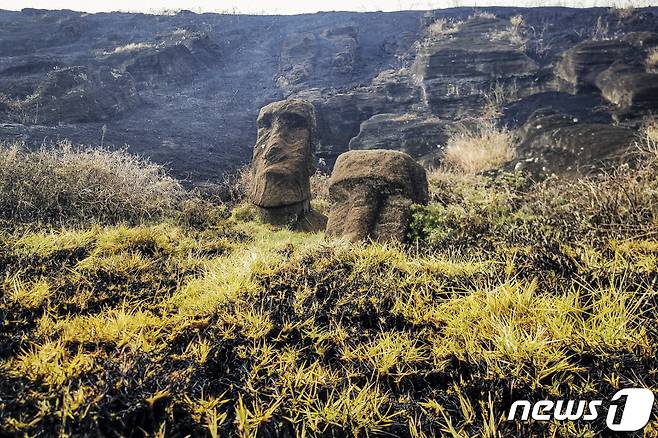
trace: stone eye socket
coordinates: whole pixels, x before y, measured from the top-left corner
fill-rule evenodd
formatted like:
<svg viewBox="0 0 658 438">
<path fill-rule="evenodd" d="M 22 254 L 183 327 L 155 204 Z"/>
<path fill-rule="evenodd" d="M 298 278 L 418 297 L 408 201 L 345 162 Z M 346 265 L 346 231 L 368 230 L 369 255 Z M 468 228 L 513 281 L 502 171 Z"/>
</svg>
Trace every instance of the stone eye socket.
<svg viewBox="0 0 658 438">
<path fill-rule="evenodd" d="M 287 113 L 282 115 L 281 115 L 280 119 L 288 128 L 293 129 L 307 128 L 307 120 L 302 116 L 297 114 L 291 113 Z"/>
<path fill-rule="evenodd" d="M 265 114 L 258 122 L 258 128 L 261 129 L 268 129 L 271 127 L 273 118 L 272 114 Z"/>
</svg>

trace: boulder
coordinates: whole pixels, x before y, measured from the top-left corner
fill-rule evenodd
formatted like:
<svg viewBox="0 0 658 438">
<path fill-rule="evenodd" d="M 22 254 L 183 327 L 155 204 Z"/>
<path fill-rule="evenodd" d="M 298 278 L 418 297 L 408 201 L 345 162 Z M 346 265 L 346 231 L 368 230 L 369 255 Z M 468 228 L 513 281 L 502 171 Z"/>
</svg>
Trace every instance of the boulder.
<svg viewBox="0 0 658 438">
<path fill-rule="evenodd" d="M 595 82 L 598 75 L 617 61 L 628 62 L 639 55 L 636 47 L 627 41 L 615 40 L 588 40 L 574 46 L 565 52 L 556 69 L 556 76 L 566 83 L 567 92 L 581 92 L 595 89 Z"/>
<path fill-rule="evenodd" d="M 602 96 L 615 105 L 621 110 L 625 112 L 636 112 L 658 110 L 658 73 L 647 73 L 644 69 L 639 66 L 627 65 L 619 62 L 614 64 L 596 77 L 596 85 L 601 91 Z"/>
<path fill-rule="evenodd" d="M 327 234 L 353 241 L 371 240 L 380 241 L 403 240 L 411 218 L 411 205 L 415 203 L 424 204 L 428 203 L 428 186 L 426 170 L 404 152 L 385 150 L 362 150 L 347 152 L 339 156 L 330 179 L 329 194 L 331 206 L 327 226 Z"/>
<path fill-rule="evenodd" d="M 587 173 L 598 170 L 622 157 L 633 145 L 636 139 L 635 132 L 628 128 L 597 123 L 585 123 L 571 115 L 561 114 L 546 110 L 540 110 L 533 114 L 519 132 L 520 141 L 517 147 L 518 161 L 530 161 L 540 166 L 545 173 L 557 173 L 566 174 Z"/>
<path fill-rule="evenodd" d="M 348 91 L 325 94 L 315 89 L 299 95 L 312 102 L 316 109 L 319 139 L 318 157 L 323 158 L 331 167 L 338 155 L 348 150 L 350 140 L 359 134 L 361 123 L 378 113 L 404 113 L 412 111 L 418 106 L 420 98 L 420 89 L 415 85 L 409 72 L 405 70 L 386 70 L 373 79 L 369 85 L 356 88 Z"/>
<path fill-rule="evenodd" d="M 251 202 L 258 208 L 263 221 L 275 225 L 283 225 L 301 229 L 317 228 L 322 226 L 322 218 L 310 210 L 310 177 L 315 171 L 315 150 L 317 143 L 317 132 L 314 108 L 310 103 L 296 99 L 291 99 L 272 103 L 262 108 L 258 117 L 258 138 L 253 150 L 252 168 L 253 172 L 253 179 L 250 195 Z"/>
<path fill-rule="evenodd" d="M 416 159 L 425 156 L 439 153 L 439 146 L 445 144 L 447 137 L 444 131 L 444 125 L 438 118 L 421 114 L 406 113 L 404 114 L 378 114 L 365 121 L 361 125 L 359 134 L 349 142 L 349 150 L 362 150 L 383 149 L 403 151 Z"/>
<path fill-rule="evenodd" d="M 102 67 L 97 70 L 93 70 L 80 66 L 76 66 L 51 71 L 39 85 L 34 94 L 24 103 L 30 114 L 34 114 L 34 120 L 39 123 L 50 124 L 62 122 L 67 123 L 103 121 L 118 118 L 138 106 L 141 101 L 131 75 L 106 67 Z"/>
</svg>

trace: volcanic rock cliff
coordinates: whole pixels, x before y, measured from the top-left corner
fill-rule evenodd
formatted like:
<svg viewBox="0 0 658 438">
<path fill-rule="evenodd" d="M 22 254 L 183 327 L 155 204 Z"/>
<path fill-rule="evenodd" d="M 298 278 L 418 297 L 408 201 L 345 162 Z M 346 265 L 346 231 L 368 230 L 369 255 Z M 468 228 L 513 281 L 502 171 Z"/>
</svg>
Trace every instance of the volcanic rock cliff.
<svg viewBox="0 0 658 438">
<path fill-rule="evenodd" d="M 502 106 L 498 121 L 519 133 L 518 161 L 533 162 L 555 172 L 576 168 L 618 156 L 631 144 L 644 116 L 658 110 L 658 73 L 652 59 L 658 60 L 658 9 L 635 10 L 546 8 L 460 8 L 426 12 L 364 13 L 324 13 L 294 16 L 253 16 L 182 13 L 164 16 L 126 13 L 90 14 L 68 11 L 24 10 L 20 12 L 0 11 L 0 139 L 23 139 L 31 148 L 66 137 L 76 143 L 123 147 L 169 165 L 176 175 L 193 181 L 215 180 L 225 171 L 249 161 L 256 136 L 256 117 L 261 106 L 290 96 L 305 99 L 315 106 L 319 134 L 318 157 L 330 168 L 339 154 L 350 149 L 397 148 L 424 162 L 440 160 L 441 149 L 451 128 L 469 124 L 493 98 Z"/>
</svg>

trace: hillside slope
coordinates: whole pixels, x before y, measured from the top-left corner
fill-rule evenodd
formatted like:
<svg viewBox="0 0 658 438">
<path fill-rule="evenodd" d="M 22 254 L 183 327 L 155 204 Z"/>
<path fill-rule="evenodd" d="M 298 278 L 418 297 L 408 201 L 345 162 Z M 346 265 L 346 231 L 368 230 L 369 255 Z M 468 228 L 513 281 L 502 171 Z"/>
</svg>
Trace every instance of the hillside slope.
<svg viewBox="0 0 658 438">
<path fill-rule="evenodd" d="M 315 104 L 320 132 L 320 156 L 330 166 L 337 155 L 349 148 L 396 147 L 398 139 L 419 158 L 432 162 L 449 128 L 477 116 L 488 99 L 495 98 L 504 108 L 500 123 L 519 128 L 539 109 L 552 108 L 571 120 L 608 125 L 620 120 L 623 130 L 616 138 L 627 138 L 637 128 L 639 112 L 656 110 L 656 89 L 644 85 L 655 79 L 653 71 L 643 64 L 658 41 L 658 21 L 653 10 L 566 9 L 465 8 L 426 12 L 364 13 L 325 13 L 295 16 L 252 16 L 180 13 L 170 17 L 127 13 L 87 14 L 68 11 L 24 10 L 20 12 L 0 11 L 0 139 L 23 139 L 32 146 L 67 138 L 77 143 L 123 146 L 170 166 L 177 176 L 197 181 L 218 179 L 224 171 L 248 161 L 256 135 L 255 120 L 260 106 L 290 96 L 302 96 Z M 533 138 L 522 143 L 519 156 L 535 160 L 547 147 Z M 595 151 L 579 160 L 586 164 L 619 149 L 615 142 L 603 156 Z M 382 124 L 400 135 L 380 134 Z M 623 64 L 596 79 L 617 60 Z M 544 137 L 556 143 L 551 125 Z M 566 148 L 566 153 L 578 158 L 577 150 Z"/>
</svg>

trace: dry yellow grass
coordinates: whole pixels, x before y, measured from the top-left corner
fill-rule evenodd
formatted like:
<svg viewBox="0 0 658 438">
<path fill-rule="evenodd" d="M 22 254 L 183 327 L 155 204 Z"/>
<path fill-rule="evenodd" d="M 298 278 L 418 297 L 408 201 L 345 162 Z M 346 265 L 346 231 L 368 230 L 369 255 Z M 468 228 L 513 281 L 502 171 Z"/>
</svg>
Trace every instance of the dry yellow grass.
<svg viewBox="0 0 658 438">
<path fill-rule="evenodd" d="M 496 15 L 490 12 L 484 11 L 478 11 L 469 17 L 469 21 L 471 19 L 481 19 L 492 20 L 497 18 Z"/>
<path fill-rule="evenodd" d="M 454 23 L 442 18 L 436 20 L 428 26 L 428 33 L 430 37 L 439 37 L 452 34 L 458 31 L 461 24 L 461 22 Z"/>
<path fill-rule="evenodd" d="M 131 43 L 121 46 L 119 46 L 110 51 L 105 52 L 105 54 L 113 54 L 128 53 L 142 50 L 155 47 L 152 43 L 141 42 L 139 43 Z"/>
<path fill-rule="evenodd" d="M 649 51 L 649 52 L 647 56 L 646 63 L 648 69 L 654 71 L 658 69 L 658 48 L 654 48 Z"/>
<path fill-rule="evenodd" d="M 473 174 L 496 168 L 514 158 L 515 152 L 513 134 L 505 128 L 498 128 L 493 120 L 479 121 L 477 126 L 473 128 L 463 127 L 449 138 L 444 151 L 444 162 L 451 167 L 466 173 Z"/>
<path fill-rule="evenodd" d="M 246 165 L 233 172 L 224 175 L 223 180 L 220 185 L 225 188 L 228 203 L 229 202 L 235 204 L 242 202 L 247 198 L 253 181 L 253 172 L 250 165 Z"/>
<path fill-rule="evenodd" d="M 644 132 L 649 143 L 649 146 L 653 146 L 658 145 L 658 119 L 651 119 L 645 124 L 644 128 Z"/>
<path fill-rule="evenodd" d="M 321 172 L 317 172 L 311 176 L 311 190 L 313 199 L 318 200 L 325 202 L 329 202 L 329 190 L 330 174 Z"/>
<path fill-rule="evenodd" d="M 179 182 L 167 175 L 163 167 L 121 150 L 115 151 L 99 148 L 85 148 L 63 141 L 52 147 L 44 147 L 36 151 L 29 151 L 20 143 L 6 144 L 0 143 L 0 218 L 29 222 L 69 223 L 84 219 L 91 219 L 112 222 L 138 220 L 151 217 L 156 218 L 177 207 L 185 193 Z"/>
<path fill-rule="evenodd" d="M 524 18 L 521 14 L 511 17 L 509 24 L 504 30 L 494 32 L 489 35 L 492 40 L 506 41 L 516 46 L 524 47 L 528 40 L 524 35 L 523 29 L 525 24 Z"/>
</svg>

